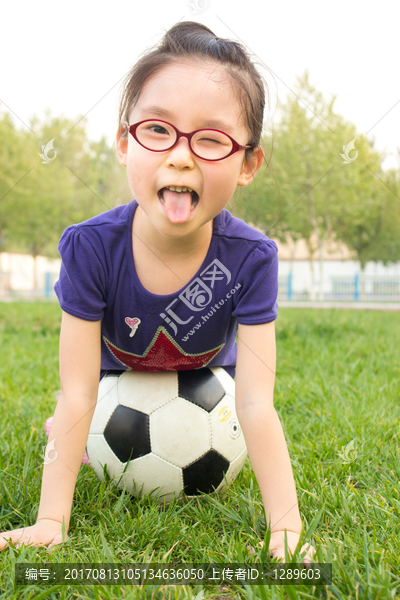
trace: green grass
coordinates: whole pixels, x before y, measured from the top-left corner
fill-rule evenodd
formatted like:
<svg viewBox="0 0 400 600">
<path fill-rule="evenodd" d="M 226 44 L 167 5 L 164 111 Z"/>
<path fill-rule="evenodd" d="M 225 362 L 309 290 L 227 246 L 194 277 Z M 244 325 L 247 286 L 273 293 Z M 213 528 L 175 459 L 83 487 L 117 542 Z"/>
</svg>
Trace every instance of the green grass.
<svg viewBox="0 0 400 600">
<path fill-rule="evenodd" d="M 399 380 L 400 314 L 364 311 L 280 309 L 277 323 L 278 362 L 275 404 L 283 425 L 292 461 L 302 517 L 307 528 L 322 508 L 322 515 L 313 536 L 319 560 L 333 563 L 333 585 L 324 588 L 300 587 L 205 587 L 203 598 L 356 598 L 394 598 L 400 594 L 399 448 Z M 200 588 L 148 586 L 142 589 L 125 586 L 62 586 L 55 590 L 37 585 L 15 589 L 13 582 L 14 562 L 144 562 L 150 558 L 157 562 L 243 562 L 249 558 L 248 544 L 254 545 L 265 536 L 265 519 L 259 491 L 251 468 L 247 465 L 224 496 L 217 498 L 204 496 L 163 509 L 149 498 L 136 500 L 116 489 L 110 481 L 100 482 L 90 467 L 82 465 L 77 481 L 68 542 L 50 556 L 45 548 L 6 549 L 0 556 L 0 598 L 189 599 L 200 593 Z M 1 416 L 0 497 L 0 530 L 32 525 L 36 519 L 40 496 L 42 449 L 46 441 L 43 423 L 54 411 L 54 393 L 59 388 L 58 369 L 58 345 L 60 310 L 57 304 L 0 303 L 0 411 Z M 254 558 L 265 561 L 268 557 L 259 550 Z"/>
</svg>

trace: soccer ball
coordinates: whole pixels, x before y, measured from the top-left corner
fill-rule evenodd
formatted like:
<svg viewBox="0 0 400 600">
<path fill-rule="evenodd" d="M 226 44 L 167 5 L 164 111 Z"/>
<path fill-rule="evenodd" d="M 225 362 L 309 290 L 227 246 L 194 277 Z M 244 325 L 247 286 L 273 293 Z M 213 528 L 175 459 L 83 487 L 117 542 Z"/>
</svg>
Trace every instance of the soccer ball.
<svg viewBox="0 0 400 600">
<path fill-rule="evenodd" d="M 221 491 L 233 482 L 244 464 L 247 454 L 244 438 L 236 415 L 234 398 L 235 388 L 234 379 L 221 367 L 181 371 L 150 372 L 126 371 L 121 374 L 107 374 L 100 382 L 96 408 L 93 415 L 86 449 L 90 462 L 99 478 L 104 480 L 103 465 L 120 488 L 125 487 L 134 497 L 148 493 L 161 502 L 170 502 L 173 497 L 179 497 L 183 492 L 188 496 Z"/>
</svg>

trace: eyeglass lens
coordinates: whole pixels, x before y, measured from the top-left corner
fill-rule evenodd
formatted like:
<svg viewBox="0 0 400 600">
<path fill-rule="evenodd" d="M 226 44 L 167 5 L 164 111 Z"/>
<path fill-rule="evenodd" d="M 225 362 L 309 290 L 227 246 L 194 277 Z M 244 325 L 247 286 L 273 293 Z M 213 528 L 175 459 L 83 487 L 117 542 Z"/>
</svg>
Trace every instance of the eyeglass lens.
<svg viewBox="0 0 400 600">
<path fill-rule="evenodd" d="M 190 142 L 192 150 L 200 157 L 206 159 L 219 159 L 228 155 L 231 151 L 233 146 L 232 142 L 228 136 L 222 132 L 204 129 L 193 135 Z M 137 138 L 143 146 L 150 150 L 160 151 L 169 149 L 173 146 L 177 138 L 176 131 L 166 123 L 154 120 L 145 122 L 139 125 L 136 130 L 136 134 Z"/>
</svg>

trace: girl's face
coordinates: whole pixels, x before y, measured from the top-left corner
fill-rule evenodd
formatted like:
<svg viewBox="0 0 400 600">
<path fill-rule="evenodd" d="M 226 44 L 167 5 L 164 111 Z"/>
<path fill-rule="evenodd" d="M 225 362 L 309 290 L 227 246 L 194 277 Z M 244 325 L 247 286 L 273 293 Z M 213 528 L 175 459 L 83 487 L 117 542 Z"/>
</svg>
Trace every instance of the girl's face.
<svg viewBox="0 0 400 600">
<path fill-rule="evenodd" d="M 210 162 L 196 157 L 191 151 L 187 139 L 182 137 L 172 149 L 164 152 L 153 152 L 144 148 L 129 133 L 127 138 L 121 138 L 120 131 L 117 137 L 118 156 L 122 165 L 126 166 L 130 188 L 139 205 L 145 214 L 149 225 L 161 234 L 175 239 L 186 237 L 211 220 L 224 208 L 231 198 L 237 185 L 247 185 L 254 177 L 262 163 L 264 154 L 260 147 L 255 153 L 255 157 L 250 164 L 244 162 L 244 149 L 220 161 Z M 129 125 L 148 119 L 159 119 L 170 122 L 181 131 L 188 132 L 207 127 L 217 129 L 227 133 L 242 146 L 249 142 L 250 134 L 246 127 L 239 103 L 235 95 L 234 90 L 224 69 L 215 64 L 194 65 L 187 62 L 167 66 L 147 81 L 130 115 Z M 179 211 L 166 210 L 165 201 L 159 191 L 168 186 L 179 186 L 191 188 L 197 193 L 199 200 L 191 210 L 179 215 Z"/>
</svg>

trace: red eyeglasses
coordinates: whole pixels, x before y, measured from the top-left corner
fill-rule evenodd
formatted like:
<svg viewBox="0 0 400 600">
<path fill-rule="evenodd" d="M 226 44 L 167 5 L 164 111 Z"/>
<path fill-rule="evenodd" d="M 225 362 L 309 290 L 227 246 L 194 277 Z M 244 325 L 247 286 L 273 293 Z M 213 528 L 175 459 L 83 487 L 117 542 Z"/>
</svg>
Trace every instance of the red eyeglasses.
<svg viewBox="0 0 400 600">
<path fill-rule="evenodd" d="M 153 152 L 164 152 L 173 148 L 181 137 L 186 137 L 190 148 L 194 155 L 201 159 L 209 161 L 217 161 L 222 160 L 239 151 L 255 147 L 251 145 L 240 145 L 229 135 L 221 131 L 214 129 L 201 129 L 188 133 L 184 133 L 178 130 L 174 125 L 162 120 L 148 119 L 129 126 L 127 123 L 128 131 L 141 146 Z"/>
</svg>

